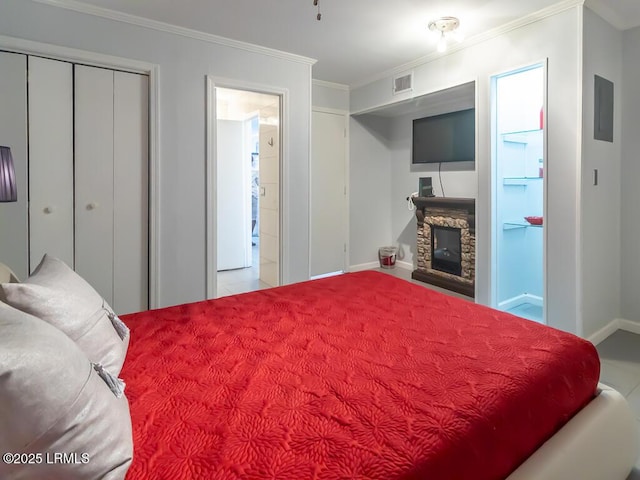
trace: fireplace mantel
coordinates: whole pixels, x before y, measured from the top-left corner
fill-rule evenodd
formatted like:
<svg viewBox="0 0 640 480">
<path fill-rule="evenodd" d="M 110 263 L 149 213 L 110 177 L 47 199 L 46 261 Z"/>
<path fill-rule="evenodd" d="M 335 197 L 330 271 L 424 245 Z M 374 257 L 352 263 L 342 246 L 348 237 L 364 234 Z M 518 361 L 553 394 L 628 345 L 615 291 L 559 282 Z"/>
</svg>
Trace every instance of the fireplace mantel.
<svg viewBox="0 0 640 480">
<path fill-rule="evenodd" d="M 417 242 L 417 267 L 412 274 L 412 278 L 432 284 L 473 297 L 475 289 L 475 199 L 463 198 L 433 197 L 411 197 L 416 209 L 418 237 Z M 432 239 L 432 229 L 437 227 L 452 228 L 459 228 L 462 236 L 462 273 L 458 275 L 444 271 L 439 267 L 432 265 L 432 251 L 434 247 Z"/>
<path fill-rule="evenodd" d="M 425 210 L 430 208 L 453 209 L 466 211 L 468 216 L 469 228 L 472 233 L 475 233 L 475 199 L 448 197 L 412 197 L 412 201 L 416 207 L 417 211 L 416 214 L 419 224 L 424 223 Z"/>
<path fill-rule="evenodd" d="M 412 197 L 412 200 L 416 207 L 422 209 L 429 206 L 434 207 L 465 209 L 472 212 L 475 212 L 475 200 L 467 198 L 434 197 Z"/>
</svg>

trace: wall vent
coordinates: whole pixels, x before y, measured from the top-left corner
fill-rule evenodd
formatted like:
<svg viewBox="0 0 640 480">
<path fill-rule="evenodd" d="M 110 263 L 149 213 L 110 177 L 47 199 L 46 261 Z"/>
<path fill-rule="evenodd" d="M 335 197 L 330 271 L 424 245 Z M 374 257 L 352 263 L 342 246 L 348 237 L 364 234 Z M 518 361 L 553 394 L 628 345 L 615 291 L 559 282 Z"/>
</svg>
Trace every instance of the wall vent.
<svg viewBox="0 0 640 480">
<path fill-rule="evenodd" d="M 397 94 L 412 91 L 413 87 L 412 88 L 413 80 L 413 72 L 396 77 L 394 77 L 393 82 L 393 95 Z"/>
</svg>

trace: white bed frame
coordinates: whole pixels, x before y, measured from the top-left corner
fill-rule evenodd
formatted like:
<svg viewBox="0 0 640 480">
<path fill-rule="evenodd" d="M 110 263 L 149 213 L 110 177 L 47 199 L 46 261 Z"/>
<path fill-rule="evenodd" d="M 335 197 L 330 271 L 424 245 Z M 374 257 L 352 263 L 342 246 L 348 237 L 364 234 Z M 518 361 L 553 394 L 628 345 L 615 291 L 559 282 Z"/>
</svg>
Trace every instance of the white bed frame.
<svg viewBox="0 0 640 480">
<path fill-rule="evenodd" d="M 598 395 L 523 463 L 505 480 L 625 480 L 634 466 L 638 453 L 638 428 L 635 418 L 625 398 L 617 391 L 603 384 L 598 385 Z"/>
</svg>

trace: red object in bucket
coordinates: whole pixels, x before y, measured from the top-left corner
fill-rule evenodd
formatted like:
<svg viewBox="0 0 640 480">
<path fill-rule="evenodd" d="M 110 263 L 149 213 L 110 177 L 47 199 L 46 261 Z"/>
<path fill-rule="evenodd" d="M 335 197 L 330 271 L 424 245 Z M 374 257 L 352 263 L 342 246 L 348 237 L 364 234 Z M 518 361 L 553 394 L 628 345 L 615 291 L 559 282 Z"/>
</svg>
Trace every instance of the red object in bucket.
<svg viewBox="0 0 640 480">
<path fill-rule="evenodd" d="M 391 255 L 393 256 L 383 257 L 382 256 L 382 261 L 383 265 L 385 265 L 390 266 L 395 265 L 395 255 Z"/>
<path fill-rule="evenodd" d="M 384 268 L 391 268 L 395 266 L 396 260 L 397 249 L 394 247 L 383 247 L 379 249 L 378 255 L 379 253 L 380 266 Z"/>
</svg>

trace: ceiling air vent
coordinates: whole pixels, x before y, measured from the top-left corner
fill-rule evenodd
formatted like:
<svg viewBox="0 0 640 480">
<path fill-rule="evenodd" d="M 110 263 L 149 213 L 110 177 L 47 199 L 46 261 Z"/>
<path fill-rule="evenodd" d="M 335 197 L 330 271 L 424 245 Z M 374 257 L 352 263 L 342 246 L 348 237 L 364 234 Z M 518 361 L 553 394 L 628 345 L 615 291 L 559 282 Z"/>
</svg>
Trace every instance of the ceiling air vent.
<svg viewBox="0 0 640 480">
<path fill-rule="evenodd" d="M 412 87 L 413 73 L 409 73 L 401 76 L 395 77 L 393 80 L 393 95 L 397 94 L 412 91 Z"/>
</svg>

